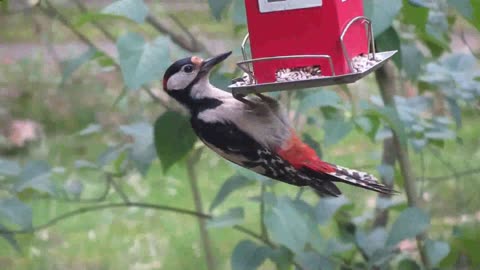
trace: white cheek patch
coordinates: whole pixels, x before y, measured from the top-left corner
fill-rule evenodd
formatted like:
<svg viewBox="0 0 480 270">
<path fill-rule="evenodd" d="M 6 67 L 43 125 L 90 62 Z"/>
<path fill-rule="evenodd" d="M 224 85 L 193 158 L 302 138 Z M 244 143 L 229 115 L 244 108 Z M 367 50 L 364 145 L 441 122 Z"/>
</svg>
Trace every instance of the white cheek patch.
<svg viewBox="0 0 480 270">
<path fill-rule="evenodd" d="M 172 91 L 179 90 L 184 90 L 195 78 L 197 74 L 197 72 L 187 73 L 180 71 L 169 78 L 167 84 L 167 89 Z"/>
</svg>

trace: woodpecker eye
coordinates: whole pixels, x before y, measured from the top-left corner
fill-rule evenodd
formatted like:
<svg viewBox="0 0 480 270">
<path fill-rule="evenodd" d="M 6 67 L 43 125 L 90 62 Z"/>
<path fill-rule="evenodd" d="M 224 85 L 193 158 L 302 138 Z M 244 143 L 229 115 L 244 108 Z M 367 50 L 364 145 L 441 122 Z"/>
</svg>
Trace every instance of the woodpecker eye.
<svg viewBox="0 0 480 270">
<path fill-rule="evenodd" d="M 190 73 L 193 72 L 194 68 L 192 65 L 186 65 L 183 67 L 183 71 L 186 73 Z"/>
</svg>

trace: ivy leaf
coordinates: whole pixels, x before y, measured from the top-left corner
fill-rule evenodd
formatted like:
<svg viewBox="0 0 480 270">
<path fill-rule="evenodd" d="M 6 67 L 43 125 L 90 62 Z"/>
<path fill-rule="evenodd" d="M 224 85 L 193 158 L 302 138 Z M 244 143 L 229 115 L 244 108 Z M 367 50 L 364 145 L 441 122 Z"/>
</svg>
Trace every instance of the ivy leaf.
<svg viewBox="0 0 480 270">
<path fill-rule="evenodd" d="M 464 17 L 469 20 L 472 20 L 473 18 L 473 10 L 472 3 L 469 1 L 471 0 L 448 0 L 448 5 L 456 9 Z"/>
<path fill-rule="evenodd" d="M 186 156 L 193 147 L 196 141 L 196 137 L 191 128 L 188 118 L 176 112 L 169 111 L 160 116 L 156 121 L 154 127 L 154 137 L 155 147 L 158 156 L 161 161 L 164 172 L 168 171 L 171 166 Z"/>
<path fill-rule="evenodd" d="M 244 219 L 244 210 L 241 206 L 236 208 L 230 209 L 227 213 L 217 217 L 215 217 L 207 221 L 207 227 L 210 228 L 216 228 L 229 227 L 242 223 Z"/>
<path fill-rule="evenodd" d="M 403 70 L 404 70 L 407 77 L 412 80 L 416 80 L 421 72 L 423 60 L 424 60 L 424 56 L 422 52 L 418 48 L 415 43 L 411 42 L 412 43 L 401 44 L 401 54 L 403 66 Z"/>
<path fill-rule="evenodd" d="M 380 175 L 383 179 L 385 183 L 389 184 L 393 184 L 394 181 L 395 171 L 394 167 L 391 165 L 383 163 L 377 167 L 377 169 Z"/>
<path fill-rule="evenodd" d="M 324 90 L 320 90 L 322 91 L 315 92 L 311 94 L 306 95 L 302 100 L 298 108 L 300 112 L 305 113 L 309 110 L 313 108 L 317 108 L 330 107 L 339 109 L 343 109 L 342 101 L 340 97 L 336 92 L 332 91 Z"/>
<path fill-rule="evenodd" d="M 97 124 L 89 124 L 87 127 L 80 131 L 79 131 L 77 135 L 80 136 L 85 136 L 97 133 L 101 131 L 102 129 L 101 125 Z"/>
<path fill-rule="evenodd" d="M 316 226 L 312 219 L 305 214 L 303 214 L 298 210 L 290 199 L 286 197 L 280 197 L 276 202 L 271 209 L 267 210 L 264 217 L 264 222 L 272 239 L 276 242 L 287 247 L 291 250 L 297 252 L 302 251 L 307 243 L 309 243 L 313 235 L 319 232 L 315 232 Z"/>
<path fill-rule="evenodd" d="M 208 0 L 208 3 L 212 14 L 217 21 L 220 21 L 223 13 L 231 4 L 233 0 Z"/>
<path fill-rule="evenodd" d="M 119 55 L 119 60 L 124 80 L 127 86 L 131 90 L 135 90 L 155 79 L 159 78 L 163 71 L 167 68 L 169 56 L 169 40 L 165 37 L 159 37 L 150 43 L 146 43 L 141 35 L 134 33 L 127 33 L 119 38 L 117 42 L 117 47 Z"/>
<path fill-rule="evenodd" d="M 264 246 L 260 246 L 253 242 L 249 240 L 243 240 L 234 248 L 232 256 L 230 261 L 232 270 L 255 270 L 268 258 L 271 248 Z"/>
<path fill-rule="evenodd" d="M 393 21 L 400 11 L 402 7 L 402 0 L 392 0 L 388 1 L 380 0 L 364 0 L 364 5 L 365 15 L 372 20 L 374 33 L 376 37 L 381 34 L 385 31 L 392 25 Z"/>
<path fill-rule="evenodd" d="M 371 257 L 375 252 L 384 248 L 385 248 L 385 244 L 387 237 L 387 231 L 383 228 L 377 228 L 368 234 L 367 234 L 359 229 L 355 231 L 355 240 L 357 244 L 367 256 Z"/>
<path fill-rule="evenodd" d="M 234 0 L 233 7 L 233 17 L 232 19 L 235 26 L 238 27 L 244 26 L 247 24 L 246 15 L 245 3 L 244 0 Z"/>
<path fill-rule="evenodd" d="M 78 56 L 68 60 L 64 61 L 61 63 L 63 71 L 62 72 L 62 79 L 61 84 L 62 88 L 64 86 L 66 81 L 72 76 L 72 74 L 84 64 L 88 62 L 89 60 L 93 58 L 97 51 L 93 48 L 89 48 L 83 53 Z"/>
<path fill-rule="evenodd" d="M 372 109 L 367 110 L 365 113 L 367 116 L 378 117 L 382 119 L 394 130 L 397 135 L 400 142 L 403 146 L 406 146 L 407 140 L 407 136 L 404 125 L 395 109 L 388 106 L 383 107 Z"/>
<path fill-rule="evenodd" d="M 387 246 L 392 246 L 396 245 L 403 240 L 414 237 L 424 232 L 430 225 L 430 219 L 428 215 L 422 210 L 418 208 L 412 207 L 408 208 L 401 213 L 393 224 L 387 239 Z"/>
<path fill-rule="evenodd" d="M 328 119 L 330 120 L 326 120 L 323 127 L 325 131 L 325 137 L 324 142 L 326 146 L 330 146 L 335 144 L 342 140 L 344 138 L 351 132 L 354 127 L 354 124 L 350 121 L 346 121 L 342 119 Z"/>
<path fill-rule="evenodd" d="M 148 14 L 148 8 L 145 4 L 143 0 L 119 0 L 109 5 L 102 10 L 102 13 L 107 14 L 119 16 L 123 16 L 132 20 L 138 23 L 144 23 L 145 19 Z"/>
<path fill-rule="evenodd" d="M 151 164 L 156 157 L 156 154 L 153 141 L 153 129 L 150 123 L 143 122 L 140 122 L 129 125 L 124 125 L 120 127 L 121 132 L 133 138 L 134 142 L 130 147 L 129 151 L 129 155 L 135 166 L 142 175 L 145 175 L 150 167 Z"/>
<path fill-rule="evenodd" d="M 427 255 L 432 266 L 436 266 L 446 257 L 447 257 L 450 252 L 450 247 L 448 243 L 440 241 L 432 241 L 434 240 L 427 239 L 425 242 L 425 247 Z"/>
<path fill-rule="evenodd" d="M 322 198 L 319 202 L 316 207 L 316 214 L 317 222 L 320 224 L 326 224 L 333 216 L 336 212 L 344 206 L 345 206 L 351 203 L 350 202 L 347 198 L 343 196 L 338 196 L 340 197 L 328 197 Z"/>
<path fill-rule="evenodd" d="M 405 259 L 401 261 L 398 266 L 398 270 L 421 270 L 421 267 L 413 260 L 409 259 Z"/>
<path fill-rule="evenodd" d="M 21 253 L 21 249 L 19 244 L 15 237 L 15 234 L 7 233 L 0 233 L 0 235 L 19 253 Z M 8 231 L 7 230 L 9 229 L 7 228 L 1 224 L 0 225 L 0 230 Z"/>
<path fill-rule="evenodd" d="M 400 38 L 397 32 L 393 27 L 389 27 L 381 34 L 376 36 L 376 43 L 379 51 L 388 51 L 397 50 L 400 52 L 395 55 L 392 58 L 397 67 L 401 69 L 403 66 L 401 55 L 402 54 L 400 42 Z"/>
<path fill-rule="evenodd" d="M 55 192 L 55 187 L 50 179 L 51 173 L 51 169 L 47 162 L 43 161 L 29 161 L 25 166 L 19 176 L 17 181 L 14 185 L 14 190 L 18 193 L 28 189 L 32 189 L 40 192 L 44 192 L 53 195 Z"/>
<path fill-rule="evenodd" d="M 21 169 L 19 164 L 18 163 L 18 162 L 2 159 L 0 159 L 0 175 L 12 176 L 16 176 L 20 173 Z"/>
<path fill-rule="evenodd" d="M 0 200 L 0 218 L 5 220 L 9 223 L 14 224 L 19 226 L 23 229 L 28 229 L 32 227 L 32 209 L 21 201 L 16 198 L 11 198 L 5 199 Z"/>
<path fill-rule="evenodd" d="M 315 252 L 311 251 L 303 252 L 296 253 L 296 260 L 302 267 L 302 269 L 307 270 L 315 270 L 320 269 L 319 267 L 320 265 L 322 270 L 332 270 L 336 269 L 334 264 L 330 259 Z"/>
<path fill-rule="evenodd" d="M 218 206 L 233 192 L 244 187 L 251 185 L 255 183 L 255 181 L 242 175 L 237 174 L 230 177 L 225 181 L 212 202 L 209 209 L 210 213 L 212 211 Z"/>
</svg>

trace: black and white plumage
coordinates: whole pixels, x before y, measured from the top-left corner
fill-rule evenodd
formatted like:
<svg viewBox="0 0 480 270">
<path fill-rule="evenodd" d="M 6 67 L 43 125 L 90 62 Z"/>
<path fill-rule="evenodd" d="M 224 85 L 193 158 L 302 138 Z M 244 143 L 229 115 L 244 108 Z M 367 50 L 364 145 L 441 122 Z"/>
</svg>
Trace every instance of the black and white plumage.
<svg viewBox="0 0 480 270">
<path fill-rule="evenodd" d="M 286 183 L 298 186 L 309 186 L 323 193 L 335 196 L 340 195 L 340 191 L 333 182 L 342 182 L 383 193 L 392 193 L 390 189 L 378 183 L 372 175 L 327 163 L 318 158 L 314 151 L 300 140 L 291 126 L 289 120 L 280 104 L 275 100 L 263 95 L 257 95 L 241 101 L 236 99 L 229 93 L 221 90 L 211 85 L 209 79 L 211 69 L 228 57 L 231 53 L 226 53 L 206 60 L 196 57 L 182 59 L 172 64 L 165 73 L 163 82 L 164 90 L 172 97 L 189 110 L 191 117 L 191 125 L 196 134 L 208 147 L 227 160 L 266 176 Z"/>
</svg>

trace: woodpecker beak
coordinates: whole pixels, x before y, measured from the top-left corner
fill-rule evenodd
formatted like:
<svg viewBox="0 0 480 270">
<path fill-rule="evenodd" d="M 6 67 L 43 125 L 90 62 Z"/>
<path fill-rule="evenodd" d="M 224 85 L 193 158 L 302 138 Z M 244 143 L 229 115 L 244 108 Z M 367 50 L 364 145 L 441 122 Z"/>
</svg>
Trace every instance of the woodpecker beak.
<svg viewBox="0 0 480 270">
<path fill-rule="evenodd" d="M 232 52 L 231 51 L 229 52 L 215 56 L 205 60 L 202 64 L 200 70 L 200 71 L 202 74 L 206 74 L 214 67 L 218 64 L 220 63 L 230 56 Z"/>
</svg>

